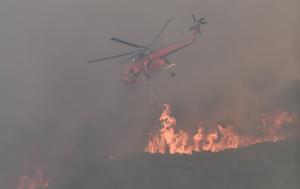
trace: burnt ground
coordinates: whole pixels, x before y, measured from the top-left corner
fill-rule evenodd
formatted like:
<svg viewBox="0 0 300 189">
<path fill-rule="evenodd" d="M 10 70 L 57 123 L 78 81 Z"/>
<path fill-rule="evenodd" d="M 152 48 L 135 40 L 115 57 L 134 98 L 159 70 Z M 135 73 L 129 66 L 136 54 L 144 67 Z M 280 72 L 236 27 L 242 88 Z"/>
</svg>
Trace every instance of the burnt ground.
<svg viewBox="0 0 300 189">
<path fill-rule="evenodd" d="M 246 148 L 234 150 L 229 150 L 213 154 L 209 153 L 198 153 L 191 156 L 181 155 L 158 155 L 142 154 L 113 159 L 114 160 L 98 161 L 87 158 L 75 158 L 67 163 L 65 169 L 58 178 L 49 188 L 70 189 L 123 188 L 133 189 L 137 188 L 142 189 L 165 189 L 170 188 L 174 189 L 181 188 L 202 188 L 209 189 L 213 188 L 246 189 L 265 189 L 269 188 L 276 189 L 300 189 L 300 141 L 284 141 L 286 142 L 260 144 Z"/>
</svg>

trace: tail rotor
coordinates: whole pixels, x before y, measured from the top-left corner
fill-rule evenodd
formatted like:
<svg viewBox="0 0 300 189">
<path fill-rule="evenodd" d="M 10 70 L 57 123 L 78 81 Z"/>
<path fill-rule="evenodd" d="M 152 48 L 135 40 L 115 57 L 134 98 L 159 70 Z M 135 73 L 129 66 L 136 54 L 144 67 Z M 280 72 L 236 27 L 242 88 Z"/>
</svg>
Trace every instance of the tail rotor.
<svg viewBox="0 0 300 189">
<path fill-rule="evenodd" d="M 195 30 L 197 30 L 201 36 L 201 32 L 202 33 L 200 29 L 200 25 L 208 23 L 204 20 L 206 18 L 202 17 L 197 21 L 195 16 L 193 13 L 192 16 L 194 24 L 191 28 L 190 26 L 190 31 Z"/>
</svg>

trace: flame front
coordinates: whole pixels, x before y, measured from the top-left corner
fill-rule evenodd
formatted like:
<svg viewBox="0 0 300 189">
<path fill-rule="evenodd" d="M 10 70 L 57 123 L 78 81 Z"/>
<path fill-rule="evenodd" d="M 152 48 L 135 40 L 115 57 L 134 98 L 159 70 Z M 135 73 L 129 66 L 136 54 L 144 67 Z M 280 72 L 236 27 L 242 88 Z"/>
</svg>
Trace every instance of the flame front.
<svg viewBox="0 0 300 189">
<path fill-rule="evenodd" d="M 17 189 L 38 189 L 47 188 L 49 184 L 47 179 L 45 179 L 43 174 L 42 170 L 38 170 L 32 175 L 28 175 L 28 174 L 21 176 L 21 177 L 18 184 Z"/>
<path fill-rule="evenodd" d="M 159 133 L 151 135 L 144 152 L 153 153 L 159 153 L 163 154 L 167 152 L 171 154 L 191 154 L 194 152 L 208 151 L 209 152 L 218 152 L 220 151 L 248 146 L 264 142 L 277 142 L 288 138 L 292 133 L 288 133 L 282 132 L 282 128 L 287 124 L 295 123 L 296 119 L 296 115 L 283 111 L 278 111 L 274 113 L 264 114 L 261 119 L 260 136 L 243 135 L 236 132 L 232 125 L 218 125 L 213 129 L 207 132 L 202 122 L 199 123 L 197 131 L 192 137 L 187 133 L 182 130 L 177 131 L 175 130 L 176 120 L 171 114 L 170 106 L 164 103 L 164 109 L 159 119 L 162 126 Z"/>
</svg>

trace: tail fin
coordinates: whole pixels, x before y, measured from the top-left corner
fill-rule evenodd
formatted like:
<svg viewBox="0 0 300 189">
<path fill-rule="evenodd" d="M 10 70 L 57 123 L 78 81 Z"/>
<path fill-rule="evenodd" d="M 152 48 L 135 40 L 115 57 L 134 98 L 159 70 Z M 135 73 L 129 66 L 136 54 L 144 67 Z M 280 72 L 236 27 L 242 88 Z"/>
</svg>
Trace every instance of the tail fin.
<svg viewBox="0 0 300 189">
<path fill-rule="evenodd" d="M 194 25 L 191 27 L 190 28 L 191 31 L 194 30 L 198 31 L 201 36 L 200 24 L 201 25 L 202 24 L 206 24 L 207 22 L 203 20 L 206 18 L 202 17 L 197 21 L 194 15 L 195 14 L 192 14 L 192 18 L 193 18 Z"/>
</svg>

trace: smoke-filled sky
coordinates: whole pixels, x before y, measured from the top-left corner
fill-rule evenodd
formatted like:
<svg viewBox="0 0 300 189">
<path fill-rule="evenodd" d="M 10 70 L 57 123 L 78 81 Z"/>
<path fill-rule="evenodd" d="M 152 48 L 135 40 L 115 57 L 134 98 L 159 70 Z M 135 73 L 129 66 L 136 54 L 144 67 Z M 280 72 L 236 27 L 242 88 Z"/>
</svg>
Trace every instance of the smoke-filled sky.
<svg viewBox="0 0 300 189">
<path fill-rule="evenodd" d="M 155 46 L 160 47 L 176 42 L 184 41 L 191 35 L 187 29 L 192 25 L 192 12 L 198 17 L 204 16 L 209 23 L 202 27 L 203 35 L 199 36 L 196 43 L 170 57 L 171 61 L 177 64 L 176 77 L 171 79 L 170 73 L 160 73 L 153 76 L 149 83 L 157 95 L 159 103 L 170 103 L 176 108 L 175 112 L 182 124 L 194 126 L 199 119 L 206 119 L 212 123 L 221 119 L 232 119 L 243 129 L 249 129 L 251 123 L 261 111 L 267 111 L 272 108 L 288 108 L 297 111 L 300 103 L 297 95 L 289 95 L 294 92 L 299 95 L 300 65 L 300 6 L 298 0 L 250 0 L 246 1 L 228 0 L 224 1 L 216 0 L 154 0 L 150 1 L 130 0 L 55 0 L 47 1 L 31 0 L 19 1 L 0 1 L 0 19 L 1 95 L 0 162 L 1 170 L 7 170 L 1 182 L 13 175 L 23 162 L 36 158 L 61 165 L 86 140 L 91 141 L 84 148 L 90 148 L 94 151 L 95 158 L 139 152 L 143 149 L 148 132 L 153 130 L 160 108 L 153 105 L 153 101 L 145 86 L 141 84 L 134 89 L 120 83 L 122 71 L 127 65 L 121 65 L 111 61 L 95 64 L 86 64 L 87 60 L 121 53 L 132 49 L 123 45 L 110 41 L 111 36 L 141 44 L 151 41 L 169 17 L 174 18 Z"/>
</svg>

